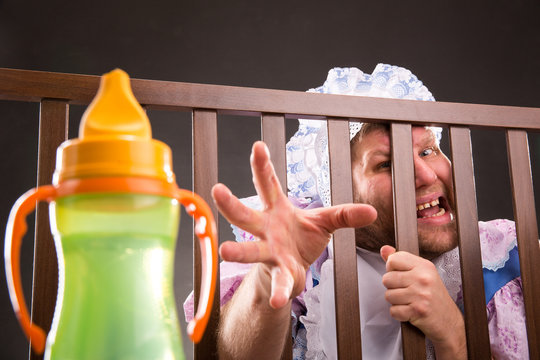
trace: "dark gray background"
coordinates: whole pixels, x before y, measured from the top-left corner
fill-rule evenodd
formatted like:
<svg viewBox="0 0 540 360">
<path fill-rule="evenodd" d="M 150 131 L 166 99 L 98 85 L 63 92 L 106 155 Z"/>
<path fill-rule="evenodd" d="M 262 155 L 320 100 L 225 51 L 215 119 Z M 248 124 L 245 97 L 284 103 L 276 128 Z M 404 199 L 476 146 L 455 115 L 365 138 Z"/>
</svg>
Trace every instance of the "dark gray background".
<svg viewBox="0 0 540 360">
<path fill-rule="evenodd" d="M 355 66 L 369 73 L 379 61 L 408 67 L 425 83 L 439 101 L 444 101 L 540 107 L 538 59 L 540 44 L 539 6 L 530 1 L 416 1 L 260 1 L 184 1 L 180 0 L 124 1 L 0 0 L 0 67 L 99 75 L 116 67 L 124 68 L 132 77 L 164 80 L 297 90 L 302 91 L 322 84 L 329 69 L 335 66 Z M 38 113 L 38 104 L 0 102 L 0 168 L 2 190 L 0 194 L 0 226 L 4 229 L 9 209 L 18 196 L 35 185 Z M 512 217 L 504 134 L 498 131 L 473 131 L 473 139 L 480 220 Z M 250 144 L 259 137 L 257 119 L 227 116 L 220 119 L 220 154 L 233 159 L 220 165 L 220 179 L 242 197 L 253 193 L 248 163 Z M 175 170 L 180 186 L 188 188 L 192 185 L 189 173 L 191 140 L 190 115 L 149 111 L 155 137 L 170 144 L 174 150 Z M 11 310 L 3 275 L 0 280 L 0 359 L 20 359 L 27 355 L 26 342 Z M 192 286 L 191 274 L 190 220 L 183 222 L 177 255 L 178 264 L 175 270 L 177 302 L 179 307 Z M 31 284 L 31 238 L 27 237 L 23 252 L 23 273 L 27 294 Z M 529 139 L 533 160 L 533 172 L 537 172 L 540 138 L 531 133 Z M 72 106 L 70 136 L 77 136 L 77 125 L 84 108 Z M 221 220 L 222 239 L 230 239 L 228 225 Z M 291 119 L 287 131 L 293 131 L 296 125 Z M 191 358 L 189 345 L 186 351 Z"/>
</svg>

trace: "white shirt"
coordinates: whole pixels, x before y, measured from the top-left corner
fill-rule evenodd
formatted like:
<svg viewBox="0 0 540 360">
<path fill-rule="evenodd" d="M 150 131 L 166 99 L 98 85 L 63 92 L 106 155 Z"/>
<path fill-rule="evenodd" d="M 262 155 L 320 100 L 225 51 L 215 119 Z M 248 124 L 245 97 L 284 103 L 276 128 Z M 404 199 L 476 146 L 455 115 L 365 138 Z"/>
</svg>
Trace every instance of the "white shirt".
<svg viewBox="0 0 540 360">
<path fill-rule="evenodd" d="M 382 277 L 386 272 L 386 265 L 379 254 L 362 249 L 357 247 L 357 262 L 362 342 L 362 358 L 367 360 L 394 359 L 402 359 L 401 323 L 391 317 L 389 311 L 390 305 L 385 299 L 384 294 L 386 289 L 382 284 Z M 307 350 L 305 359 L 337 359 L 337 350 L 335 316 L 333 262 L 332 246 L 328 245 L 329 257 L 321 267 L 321 275 L 319 285 L 307 291 L 304 297 L 307 310 L 306 316 L 300 318 L 306 328 Z M 460 275 L 458 249 L 457 248 L 444 254 L 434 261 L 440 275 L 448 290 L 451 297 L 455 300 L 460 287 Z M 428 359 L 434 358 L 433 346 L 428 339 L 426 352 Z"/>
</svg>

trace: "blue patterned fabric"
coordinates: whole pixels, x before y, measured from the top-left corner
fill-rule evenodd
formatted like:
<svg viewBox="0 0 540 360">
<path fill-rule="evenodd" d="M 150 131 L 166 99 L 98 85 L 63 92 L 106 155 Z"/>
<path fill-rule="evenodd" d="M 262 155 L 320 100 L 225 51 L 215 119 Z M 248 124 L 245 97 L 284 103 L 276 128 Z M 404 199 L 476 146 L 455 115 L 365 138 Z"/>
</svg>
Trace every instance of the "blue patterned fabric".
<svg viewBox="0 0 540 360">
<path fill-rule="evenodd" d="M 509 253 L 509 257 L 503 268 L 494 271 L 483 268 L 484 287 L 486 304 L 488 304 L 495 294 L 498 291 L 509 282 L 516 278 L 520 277 L 520 272 L 519 257 L 517 247 L 516 245 Z"/>
</svg>

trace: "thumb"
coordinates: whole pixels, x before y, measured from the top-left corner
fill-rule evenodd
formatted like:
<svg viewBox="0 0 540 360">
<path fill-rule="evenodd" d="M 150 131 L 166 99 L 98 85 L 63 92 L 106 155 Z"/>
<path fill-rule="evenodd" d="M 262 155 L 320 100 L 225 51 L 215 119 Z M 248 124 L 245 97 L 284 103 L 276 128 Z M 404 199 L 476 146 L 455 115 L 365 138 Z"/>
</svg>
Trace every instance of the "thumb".
<svg viewBox="0 0 540 360">
<path fill-rule="evenodd" d="M 383 259 L 386 262 L 388 260 L 389 256 L 395 253 L 396 251 L 397 250 L 393 247 L 388 245 L 384 245 L 380 250 L 380 254 Z"/>
<path fill-rule="evenodd" d="M 355 228 L 363 227 L 368 225 L 375 221 L 377 214 L 375 208 L 370 205 L 356 203 L 354 204 L 344 204 L 314 209 L 318 216 L 318 218 L 324 221 L 324 225 L 328 230 L 329 232 L 333 232 L 337 229 L 350 227 Z"/>
</svg>

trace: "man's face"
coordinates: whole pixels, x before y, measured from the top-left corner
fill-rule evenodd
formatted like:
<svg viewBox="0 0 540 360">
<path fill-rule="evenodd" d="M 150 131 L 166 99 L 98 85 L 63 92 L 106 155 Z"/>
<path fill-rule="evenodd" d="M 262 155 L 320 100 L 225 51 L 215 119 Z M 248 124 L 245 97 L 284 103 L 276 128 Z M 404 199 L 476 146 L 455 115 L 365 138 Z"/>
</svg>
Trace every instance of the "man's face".
<svg viewBox="0 0 540 360">
<path fill-rule="evenodd" d="M 427 258 L 432 258 L 452 249 L 457 245 L 457 237 L 456 226 L 453 214 L 453 193 L 450 161 L 441 151 L 432 132 L 422 127 L 413 127 L 412 131 L 413 149 L 413 159 L 415 171 L 416 204 L 420 255 Z M 394 233 L 390 141 L 388 133 L 385 129 L 376 129 L 365 134 L 361 140 L 353 145 L 352 149 L 354 196 L 354 201 L 373 205 L 378 213 L 377 220 L 370 226 L 356 230 L 357 244 L 364 248 L 377 251 L 384 244 L 394 245 Z"/>
</svg>

